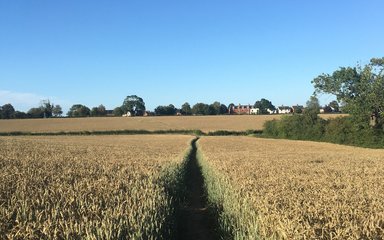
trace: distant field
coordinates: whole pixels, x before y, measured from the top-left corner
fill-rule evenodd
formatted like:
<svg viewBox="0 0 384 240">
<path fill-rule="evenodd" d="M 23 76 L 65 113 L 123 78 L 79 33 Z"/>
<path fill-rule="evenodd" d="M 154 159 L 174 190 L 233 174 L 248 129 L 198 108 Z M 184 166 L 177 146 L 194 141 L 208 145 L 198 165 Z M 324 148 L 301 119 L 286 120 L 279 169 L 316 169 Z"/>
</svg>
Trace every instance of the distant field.
<svg viewBox="0 0 384 240">
<path fill-rule="evenodd" d="M 257 234 L 261 239 L 382 239 L 384 235 L 384 150 L 374 150 L 324 143 L 285 140 L 263 139 L 247 137 L 202 137 L 198 143 L 203 159 L 203 173 L 207 168 L 212 170 L 207 183 L 211 190 L 210 197 L 219 202 L 218 206 L 224 210 L 223 216 L 228 216 L 223 223 L 227 229 L 234 229 L 240 239 L 256 239 Z"/>
<path fill-rule="evenodd" d="M 201 130 L 205 132 L 220 130 L 236 131 L 255 130 L 261 130 L 265 121 L 275 119 L 279 119 L 281 115 L 264 115 L 254 116 L 247 115 L 243 116 L 185 116 L 155 117 L 139 117 L 127 118 L 121 117 L 99 118 L 69 118 L 47 119 L 4 120 L 0 120 L 0 132 L 16 132 L 14 131 L 43 133 L 46 132 L 76 131 L 97 131 L 120 130 L 147 130 L 151 131 L 160 130 Z M 322 115 L 326 118 L 335 117 L 340 115 L 331 114 L 333 115 Z"/>
</svg>

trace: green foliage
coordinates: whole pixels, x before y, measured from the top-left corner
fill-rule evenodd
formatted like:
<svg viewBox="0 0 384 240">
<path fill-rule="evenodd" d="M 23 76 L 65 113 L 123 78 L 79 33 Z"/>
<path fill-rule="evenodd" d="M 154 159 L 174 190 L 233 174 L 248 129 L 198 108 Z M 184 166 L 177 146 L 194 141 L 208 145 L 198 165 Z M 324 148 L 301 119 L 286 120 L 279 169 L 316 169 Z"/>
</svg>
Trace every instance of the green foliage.
<svg viewBox="0 0 384 240">
<path fill-rule="evenodd" d="M 314 96 L 311 96 L 309 100 L 306 103 L 306 111 L 310 111 L 315 113 L 319 113 L 320 111 L 320 105 L 319 101 L 317 97 L 313 95 Z"/>
<path fill-rule="evenodd" d="M 209 105 L 207 104 L 202 103 L 198 103 L 194 105 L 192 109 L 192 114 L 199 115 L 209 115 Z"/>
<path fill-rule="evenodd" d="M 14 107 L 10 104 L 6 104 L 1 107 L 0 108 L 0 119 L 11 119 L 15 117 L 15 111 Z"/>
<path fill-rule="evenodd" d="M 209 105 L 209 109 L 208 111 L 209 115 L 219 115 L 221 111 L 221 103 L 216 101 L 216 102 L 213 103 Z"/>
<path fill-rule="evenodd" d="M 369 125 L 378 129 L 382 128 L 384 121 L 384 58 L 372 58 L 370 63 L 364 66 L 350 67 L 343 67 L 335 71 L 331 74 L 323 74 L 315 78 L 312 82 L 314 85 L 316 93 L 324 93 L 336 95 L 338 101 L 343 102 L 345 111 L 351 114 L 355 125 L 362 129 L 369 128 Z"/>
<path fill-rule="evenodd" d="M 43 118 L 44 116 L 44 110 L 40 107 L 38 108 L 31 108 L 27 113 L 29 118 Z"/>
<path fill-rule="evenodd" d="M 107 112 L 106 113 L 106 108 L 102 105 L 97 106 L 99 107 L 93 107 L 90 113 L 91 116 L 95 117 L 99 117 L 106 116 Z"/>
<path fill-rule="evenodd" d="M 87 107 L 83 105 L 79 104 L 74 104 L 70 109 L 67 114 L 69 118 L 70 117 L 86 117 L 90 116 L 90 109 Z"/>
<path fill-rule="evenodd" d="M 48 100 L 43 100 L 42 102 L 41 100 L 41 104 L 40 106 L 42 113 L 43 111 L 43 116 L 44 118 L 48 118 L 52 117 L 53 113 L 54 105 Z"/>
<path fill-rule="evenodd" d="M 60 105 L 55 105 L 52 110 L 52 112 L 53 116 L 58 117 L 60 117 L 63 113 L 62 109 Z"/>
<path fill-rule="evenodd" d="M 272 102 L 266 99 L 262 98 L 261 100 L 255 102 L 254 106 L 255 108 L 259 108 L 260 109 L 260 113 L 263 114 L 269 114 L 268 109 L 273 110 L 275 110 L 276 109 L 274 105 L 273 106 Z"/>
<path fill-rule="evenodd" d="M 122 109 L 124 113 L 130 112 L 134 115 L 138 116 L 142 116 L 144 113 L 146 109 L 144 100 L 142 98 L 135 95 L 131 95 L 126 97 L 121 108 Z"/>
<path fill-rule="evenodd" d="M 357 125 L 355 123 L 353 117 L 342 117 L 326 120 L 320 118 L 314 113 L 307 113 L 301 115 L 285 116 L 278 120 L 267 121 L 264 125 L 263 136 L 277 138 L 297 139 L 302 140 L 324 141 L 328 142 L 365 147 L 380 148 L 384 148 L 384 131 L 381 129 L 374 129 L 368 128 L 362 129 Z"/>
<path fill-rule="evenodd" d="M 155 114 L 161 116 L 170 116 L 175 115 L 177 110 L 174 105 L 171 104 L 167 106 L 158 106 L 155 110 Z"/>
<path fill-rule="evenodd" d="M 192 110 L 190 104 L 187 102 L 183 104 L 181 108 L 181 114 L 186 115 L 190 115 L 192 114 Z"/>
<path fill-rule="evenodd" d="M 113 115 L 116 116 L 122 116 L 124 113 L 122 108 L 120 107 L 116 107 L 113 111 Z"/>
<path fill-rule="evenodd" d="M 325 120 L 319 118 L 315 112 L 307 111 L 303 114 L 298 114 L 290 116 L 284 116 L 279 120 L 267 121 L 264 125 L 264 129 L 263 133 L 268 136 L 286 138 L 292 139 L 309 140 L 315 140 L 319 139 L 323 135 L 325 126 L 324 124 Z"/>
</svg>

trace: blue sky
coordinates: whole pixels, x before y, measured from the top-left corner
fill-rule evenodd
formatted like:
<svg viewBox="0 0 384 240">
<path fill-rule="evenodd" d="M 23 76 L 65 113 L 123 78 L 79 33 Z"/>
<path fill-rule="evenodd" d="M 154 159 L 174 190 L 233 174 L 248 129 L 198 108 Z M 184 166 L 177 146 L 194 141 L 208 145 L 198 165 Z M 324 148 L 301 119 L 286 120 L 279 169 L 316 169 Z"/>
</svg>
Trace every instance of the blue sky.
<svg viewBox="0 0 384 240">
<path fill-rule="evenodd" d="M 233 103 L 252 104 L 260 98 L 267 98 L 277 105 L 304 104 L 313 92 L 311 80 L 322 73 L 330 73 L 342 66 L 354 66 L 359 62 L 366 64 L 371 57 L 384 57 L 384 20 L 383 16 L 384 0 L 357 1 L 353 0 L 293 1 L 232 1 L 220 0 L 169 1 L 141 0 L 122 1 L 70 0 L 63 1 L 39 0 L 0 0 L 0 105 L 10 102 L 19 110 L 26 111 L 30 108 L 38 106 L 41 99 L 49 99 L 56 104 L 60 104 L 66 112 L 71 105 L 79 103 L 92 107 L 103 104 L 109 109 L 120 106 L 127 95 L 137 94 L 145 100 L 147 108 L 152 110 L 159 105 L 173 104 L 178 107 L 185 102 L 192 104 L 199 102 L 211 103 L 216 100 L 226 104 Z M 322 105 L 329 102 L 333 97 L 321 96 Z"/>
</svg>

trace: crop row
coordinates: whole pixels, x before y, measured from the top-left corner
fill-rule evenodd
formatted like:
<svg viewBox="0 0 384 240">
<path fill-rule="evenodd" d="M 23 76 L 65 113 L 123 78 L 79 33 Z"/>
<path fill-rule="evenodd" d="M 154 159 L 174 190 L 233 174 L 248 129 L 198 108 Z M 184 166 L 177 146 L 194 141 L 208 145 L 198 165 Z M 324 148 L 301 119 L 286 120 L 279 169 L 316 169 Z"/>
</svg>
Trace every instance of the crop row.
<svg viewBox="0 0 384 240">
<path fill-rule="evenodd" d="M 69 137 L 19 138 L 0 138 L 0 239 L 150 239 L 169 239 L 174 237 L 175 231 L 177 204 L 175 196 L 182 186 L 186 150 L 192 137 L 182 136 L 143 136 L 115 137 L 88 137 L 74 138 Z"/>
<path fill-rule="evenodd" d="M 227 239 L 382 239 L 384 235 L 384 184 L 383 180 L 384 172 L 384 150 L 365 149 L 321 143 L 281 140 L 260 139 L 245 137 L 204 137 L 198 142 L 199 150 L 198 157 L 205 179 L 205 183 L 211 208 L 218 218 L 221 234 Z"/>
</svg>

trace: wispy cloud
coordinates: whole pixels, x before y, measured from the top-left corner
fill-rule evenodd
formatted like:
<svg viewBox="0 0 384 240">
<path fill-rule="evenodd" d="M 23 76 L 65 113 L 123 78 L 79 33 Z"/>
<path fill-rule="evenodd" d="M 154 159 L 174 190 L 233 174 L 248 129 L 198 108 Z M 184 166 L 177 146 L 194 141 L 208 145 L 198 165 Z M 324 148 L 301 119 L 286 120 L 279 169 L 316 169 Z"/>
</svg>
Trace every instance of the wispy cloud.
<svg viewBox="0 0 384 240">
<path fill-rule="evenodd" d="M 39 106 L 42 100 L 47 100 L 47 99 L 56 104 L 56 103 L 60 104 L 58 99 L 56 97 L 44 96 L 33 93 L 27 93 L 17 92 L 5 90 L 0 90 L 0 105 L 3 105 L 9 103 L 13 105 L 16 110 L 24 111 L 28 111 L 30 108 Z M 60 101 L 63 102 L 65 101 Z"/>
</svg>

